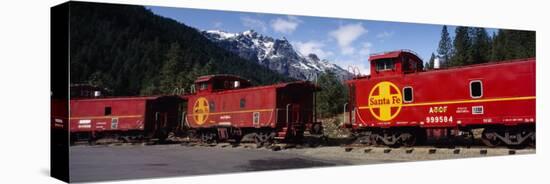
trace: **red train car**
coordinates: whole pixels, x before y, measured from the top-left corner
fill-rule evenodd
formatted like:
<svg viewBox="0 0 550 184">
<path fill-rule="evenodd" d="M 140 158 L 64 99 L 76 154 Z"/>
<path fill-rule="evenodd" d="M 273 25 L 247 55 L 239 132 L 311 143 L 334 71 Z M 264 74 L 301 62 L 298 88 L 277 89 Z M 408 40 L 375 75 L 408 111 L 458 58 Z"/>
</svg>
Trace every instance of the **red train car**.
<svg viewBox="0 0 550 184">
<path fill-rule="evenodd" d="M 184 124 L 182 114 L 183 107 L 182 103 L 183 99 L 177 96 L 171 96 L 155 97 L 151 96 L 149 97 L 120 97 L 102 98 L 70 99 L 70 105 L 69 128 L 72 142 L 79 140 L 97 140 L 98 138 L 111 137 L 128 141 L 132 139 L 143 138 L 165 138 L 168 132 L 172 132 L 178 129 L 182 129 Z"/>
<path fill-rule="evenodd" d="M 368 76 L 358 77 L 346 82 L 350 89 L 349 121 L 345 124 L 361 137 L 360 140 L 366 143 L 380 143 L 393 146 L 398 145 L 410 146 L 426 138 L 441 138 L 471 135 L 473 129 L 483 129 L 481 139 L 487 146 L 496 146 L 503 143 L 507 145 L 535 145 L 535 58 L 498 62 L 443 69 L 424 71 L 422 65 L 422 60 L 411 51 L 402 50 L 373 55 L 369 59 L 372 73 Z"/>
<path fill-rule="evenodd" d="M 203 141 L 207 142 L 231 139 L 239 141 L 245 137 L 252 137 L 259 145 L 275 140 L 300 140 L 306 128 L 312 128 L 312 133 L 319 133 L 322 129 L 320 123 L 315 122 L 314 115 L 314 93 L 317 89 L 312 83 L 303 81 L 256 87 L 252 87 L 249 81 L 233 75 L 211 75 L 199 77 L 195 82 L 196 94 L 188 96 L 187 122 L 189 126 L 197 131 Z"/>
<path fill-rule="evenodd" d="M 58 99 L 52 98 L 50 102 L 51 114 L 50 113 L 51 121 L 51 130 L 56 130 L 54 131 L 61 130 L 67 130 L 68 128 L 68 110 L 67 106 L 68 100 L 62 99 Z"/>
</svg>

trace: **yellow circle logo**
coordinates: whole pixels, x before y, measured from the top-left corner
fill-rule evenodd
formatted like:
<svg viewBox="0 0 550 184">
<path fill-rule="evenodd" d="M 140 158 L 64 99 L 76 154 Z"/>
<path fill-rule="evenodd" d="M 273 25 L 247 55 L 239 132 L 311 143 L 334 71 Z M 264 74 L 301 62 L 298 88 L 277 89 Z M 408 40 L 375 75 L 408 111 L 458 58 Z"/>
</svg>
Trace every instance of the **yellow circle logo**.
<svg viewBox="0 0 550 184">
<path fill-rule="evenodd" d="M 369 95 L 369 108 L 372 115 L 377 119 L 381 121 L 387 121 L 391 120 L 396 117 L 399 113 L 401 109 L 402 103 L 402 96 L 400 91 L 398 87 L 393 83 L 384 81 L 379 83 L 372 88 Z"/>
<path fill-rule="evenodd" d="M 193 109 L 193 117 L 195 121 L 198 125 L 201 125 L 205 123 L 208 117 L 209 113 L 209 105 L 208 100 L 204 97 L 199 97 L 195 102 Z"/>
</svg>

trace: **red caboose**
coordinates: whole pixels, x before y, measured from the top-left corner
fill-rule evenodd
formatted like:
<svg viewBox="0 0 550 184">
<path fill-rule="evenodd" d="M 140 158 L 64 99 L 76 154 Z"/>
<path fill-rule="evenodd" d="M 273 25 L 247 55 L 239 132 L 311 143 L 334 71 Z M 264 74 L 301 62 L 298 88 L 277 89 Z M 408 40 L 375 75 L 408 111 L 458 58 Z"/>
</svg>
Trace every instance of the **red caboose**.
<svg viewBox="0 0 550 184">
<path fill-rule="evenodd" d="M 303 81 L 278 84 L 268 86 L 252 87 L 249 81 L 233 75 L 210 75 L 199 77 L 195 82 L 196 94 L 189 96 L 188 100 L 187 121 L 190 127 L 196 129 L 202 140 L 206 142 L 231 139 L 238 142 L 244 137 L 254 138 L 257 143 L 262 144 L 275 139 L 281 140 L 300 139 L 303 135 L 304 130 L 313 126 L 313 133 L 321 131 L 320 123 L 315 123 L 314 116 L 314 93 L 317 89 L 312 83 Z"/>
<path fill-rule="evenodd" d="M 418 139 L 450 137 L 461 135 L 471 135 L 471 130 L 477 128 L 483 128 L 482 141 L 489 146 L 495 146 L 503 143 L 509 145 L 535 144 L 535 58 L 482 64 L 426 71 L 422 67 L 422 60 L 410 51 L 396 51 L 373 55 L 369 58 L 372 74 L 347 81 L 350 91 L 350 110 L 348 126 L 361 136 L 363 141 L 367 143 L 382 143 L 388 145 L 414 145 Z"/>
<path fill-rule="evenodd" d="M 181 115 L 183 108 L 183 99 L 177 96 L 169 96 L 155 97 L 152 96 L 148 97 L 118 97 L 104 98 L 70 99 L 70 112 L 69 123 L 71 138 L 71 142 L 84 139 L 93 141 L 99 138 L 108 137 L 119 138 L 127 141 L 131 139 L 142 138 L 165 138 L 169 132 L 184 128 L 183 119 Z"/>
</svg>

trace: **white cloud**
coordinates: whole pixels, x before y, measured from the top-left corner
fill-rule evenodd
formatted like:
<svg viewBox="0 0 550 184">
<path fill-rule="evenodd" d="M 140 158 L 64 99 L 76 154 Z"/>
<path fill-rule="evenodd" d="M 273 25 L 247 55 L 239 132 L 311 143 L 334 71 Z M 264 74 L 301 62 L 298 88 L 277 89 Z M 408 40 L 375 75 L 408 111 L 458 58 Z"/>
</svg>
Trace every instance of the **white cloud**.
<svg viewBox="0 0 550 184">
<path fill-rule="evenodd" d="M 347 55 L 352 54 L 356 51 L 355 50 L 351 45 L 351 43 L 357 39 L 362 35 L 368 32 L 363 26 L 361 22 L 356 24 L 351 24 L 343 25 L 339 26 L 339 28 L 335 30 L 330 32 L 329 35 L 336 39 L 341 50 L 342 50 L 342 54 L 343 54 Z"/>
<path fill-rule="evenodd" d="M 290 34 L 296 30 L 296 29 L 302 21 L 297 18 L 293 16 L 288 16 L 285 18 L 278 18 L 274 20 L 271 21 L 271 27 L 275 30 L 273 31 L 278 32 L 286 34 Z"/>
<path fill-rule="evenodd" d="M 312 53 L 316 54 L 319 58 L 324 59 L 329 56 L 332 56 L 333 54 L 332 52 L 323 50 L 325 44 L 321 42 L 312 40 L 314 41 L 302 42 L 294 42 L 293 44 L 302 55 L 307 55 L 311 53 Z"/>
<path fill-rule="evenodd" d="M 358 54 L 353 55 L 344 57 L 339 60 L 337 60 L 337 64 L 348 71 L 357 75 L 369 75 L 370 73 L 370 64 L 368 60 L 369 57 L 372 51 L 373 45 L 371 42 L 362 42 L 359 47 Z"/>
<path fill-rule="evenodd" d="M 240 18 L 243 25 L 243 26 L 251 29 L 260 30 L 263 32 L 267 31 L 267 28 L 266 23 L 261 20 L 252 18 L 251 17 L 247 17 L 245 16 Z"/>
<path fill-rule="evenodd" d="M 376 36 L 376 38 L 383 39 L 389 38 L 393 36 L 394 32 L 392 31 L 393 32 L 383 31 L 385 32 L 378 33 Z"/>
<path fill-rule="evenodd" d="M 345 55 L 350 55 L 354 53 L 355 52 L 355 48 L 354 48 L 351 46 L 344 46 L 346 47 L 341 47 L 341 53 Z"/>
</svg>

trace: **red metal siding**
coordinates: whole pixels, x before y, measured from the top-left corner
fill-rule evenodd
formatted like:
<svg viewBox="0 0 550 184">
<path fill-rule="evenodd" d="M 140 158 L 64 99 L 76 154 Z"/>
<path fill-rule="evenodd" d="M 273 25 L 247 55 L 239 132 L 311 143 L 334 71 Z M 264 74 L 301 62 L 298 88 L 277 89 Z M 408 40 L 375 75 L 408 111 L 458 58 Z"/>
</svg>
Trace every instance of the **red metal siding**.
<svg viewBox="0 0 550 184">
<path fill-rule="evenodd" d="M 87 132 L 112 131 L 143 130 L 146 108 L 148 97 L 133 97 L 128 98 L 116 98 L 94 99 L 90 99 L 70 100 L 70 132 Z M 111 115 L 105 115 L 105 108 L 110 106 L 111 110 Z M 114 119 L 118 119 L 118 123 L 113 123 Z"/>
<path fill-rule="evenodd" d="M 274 127 L 274 122 L 276 122 L 275 89 L 274 87 L 264 88 L 266 87 L 261 87 L 257 88 L 251 88 L 239 90 L 233 90 L 215 93 L 200 94 L 189 97 L 188 106 L 188 112 L 187 119 L 190 126 L 194 128 L 201 127 L 208 127 L 222 125 L 222 126 L 247 127 Z M 194 112 L 194 108 L 200 106 L 198 99 L 209 104 L 207 112 Z M 259 113 L 259 120 L 257 126 L 253 121 L 253 113 Z M 241 99 L 244 99 L 244 107 L 241 108 Z M 214 108 L 212 110 L 212 102 Z"/>
<path fill-rule="evenodd" d="M 355 93 L 356 121 L 355 128 L 369 126 L 381 127 L 402 126 L 445 127 L 490 124 L 496 123 L 510 125 L 521 123 L 535 123 L 535 59 L 527 59 L 529 60 L 491 64 L 487 64 L 450 69 L 379 77 L 364 78 L 348 81 L 349 85 L 355 85 Z M 387 105 L 373 106 L 369 96 L 374 87 L 382 82 L 389 82 L 395 85 L 399 91 L 387 85 L 378 85 L 386 90 L 382 91 L 378 88 L 373 91 L 373 96 L 377 96 L 379 92 L 384 92 L 388 98 L 392 94 L 401 94 L 401 104 L 391 107 Z M 482 81 L 483 93 L 481 98 L 470 98 L 470 83 L 473 79 Z M 413 103 L 402 102 L 403 88 L 407 86 L 413 87 Z M 390 115 L 395 115 L 395 117 L 384 120 L 374 117 L 381 114 L 381 109 L 387 113 L 389 108 Z M 473 113 L 473 107 L 483 107 L 483 114 L 477 114 Z"/>
</svg>

